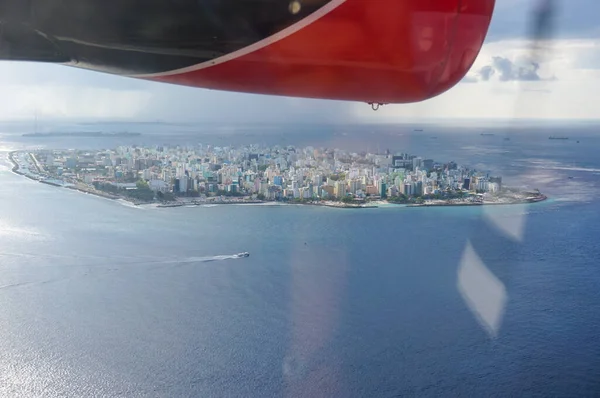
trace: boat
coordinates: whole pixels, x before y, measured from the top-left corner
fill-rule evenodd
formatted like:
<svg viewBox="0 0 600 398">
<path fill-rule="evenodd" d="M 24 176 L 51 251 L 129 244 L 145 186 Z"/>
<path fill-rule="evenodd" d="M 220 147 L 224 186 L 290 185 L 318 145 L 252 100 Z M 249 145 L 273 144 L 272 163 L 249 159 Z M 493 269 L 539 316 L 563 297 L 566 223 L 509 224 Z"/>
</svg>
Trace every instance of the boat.
<svg viewBox="0 0 600 398">
<path fill-rule="evenodd" d="M 550 136 L 549 139 L 552 140 L 567 140 L 570 138 L 566 137 L 562 137 Z"/>
<path fill-rule="evenodd" d="M 241 252 L 243 253 L 239 253 L 235 255 L 236 258 L 240 258 L 249 257 L 249 253 L 247 252 Z"/>
</svg>

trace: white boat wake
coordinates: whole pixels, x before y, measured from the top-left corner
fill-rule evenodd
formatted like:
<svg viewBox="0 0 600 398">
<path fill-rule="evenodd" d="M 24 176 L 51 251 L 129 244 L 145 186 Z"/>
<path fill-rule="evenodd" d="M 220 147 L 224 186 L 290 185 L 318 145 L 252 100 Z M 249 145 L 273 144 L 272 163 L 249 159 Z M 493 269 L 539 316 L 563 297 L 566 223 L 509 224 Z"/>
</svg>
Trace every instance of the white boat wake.
<svg viewBox="0 0 600 398">
<path fill-rule="evenodd" d="M 203 257 L 190 257 L 178 259 L 166 260 L 153 262 L 153 264 L 173 264 L 196 263 L 202 263 L 206 262 L 219 261 L 244 258 L 249 256 L 242 256 L 243 252 L 238 254 L 224 255 L 209 256 Z"/>
<path fill-rule="evenodd" d="M 186 259 L 181 260 L 177 260 L 177 262 L 183 262 L 187 263 L 192 262 L 206 262 L 217 261 L 241 258 L 235 255 L 216 255 L 218 256 L 198 257 L 190 257 Z"/>
</svg>

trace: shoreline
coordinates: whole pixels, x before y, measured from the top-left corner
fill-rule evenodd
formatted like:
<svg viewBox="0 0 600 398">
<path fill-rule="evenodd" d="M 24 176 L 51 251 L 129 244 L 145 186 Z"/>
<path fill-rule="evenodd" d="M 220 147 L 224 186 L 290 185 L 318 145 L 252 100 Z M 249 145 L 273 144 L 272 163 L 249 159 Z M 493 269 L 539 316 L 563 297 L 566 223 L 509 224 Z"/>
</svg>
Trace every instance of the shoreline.
<svg viewBox="0 0 600 398">
<path fill-rule="evenodd" d="M 505 202 L 498 202 L 468 203 L 433 203 L 411 204 L 407 204 L 406 207 L 450 207 L 473 206 L 488 206 L 511 205 L 535 203 L 544 201 L 548 199 L 547 195 L 541 194 L 539 196 L 530 199 L 516 200 Z"/>
<path fill-rule="evenodd" d="M 304 202 L 298 202 L 268 201 L 255 200 L 241 201 L 212 201 L 195 202 L 181 202 L 159 203 L 155 202 L 143 203 L 144 204 L 156 204 L 156 208 L 185 207 L 228 205 L 270 205 L 274 206 L 285 205 L 320 206 L 322 207 L 343 208 L 377 208 L 377 205 L 359 205 L 327 203 Z"/>
<path fill-rule="evenodd" d="M 374 205 L 368 204 L 349 204 L 340 202 L 339 204 L 335 203 L 336 202 L 330 203 L 316 203 L 312 202 L 314 203 L 291 203 L 294 204 L 307 205 L 327 207 L 333 208 L 352 209 L 362 209 L 377 208 L 380 206 L 373 204 Z"/>
<path fill-rule="evenodd" d="M 156 208 L 189 207 L 199 207 L 215 205 L 296 205 L 324 207 L 346 209 L 366 209 L 379 208 L 380 206 L 389 207 L 386 205 L 401 205 L 398 207 L 454 207 L 477 206 L 500 205 L 509 205 L 535 203 L 541 202 L 548 199 L 547 195 L 541 194 L 536 197 L 528 199 L 505 202 L 489 202 L 477 203 L 473 202 L 457 203 L 396 203 L 379 200 L 372 204 L 367 203 L 363 204 L 357 204 L 328 201 L 324 201 L 324 203 L 314 202 L 293 202 L 273 201 L 250 199 L 252 200 L 224 201 L 220 200 L 192 201 L 158 202 L 154 201 L 150 202 L 146 202 L 119 195 L 115 195 L 77 184 L 65 185 L 46 179 L 25 173 L 20 170 L 20 166 L 14 157 L 20 151 L 9 151 L 8 158 L 13 165 L 11 171 L 16 174 L 37 182 L 60 188 L 64 188 L 116 201 L 123 200 L 135 206 L 152 205 Z"/>
<path fill-rule="evenodd" d="M 73 185 L 67 186 L 46 182 L 44 183 L 62 188 L 70 189 L 84 193 L 93 195 L 107 199 L 116 200 L 123 199 L 128 201 L 137 205 L 138 204 L 133 202 L 127 198 L 116 195 L 114 195 L 91 189 L 83 188 L 85 187 L 80 187 Z M 39 181 L 42 182 L 44 181 Z"/>
<path fill-rule="evenodd" d="M 16 151 L 13 151 L 9 152 L 8 157 L 13 166 L 11 169 L 12 172 L 16 174 L 24 177 L 34 181 L 40 182 L 43 181 L 39 179 L 29 175 L 20 171 L 20 167 L 18 163 L 14 158 L 14 154 L 18 152 Z"/>
<path fill-rule="evenodd" d="M 13 165 L 11 171 L 16 174 L 37 182 L 55 187 L 69 189 L 96 196 L 112 200 L 123 199 L 130 201 L 126 198 L 111 194 L 74 185 L 64 185 L 47 179 L 37 178 L 35 176 L 24 173 L 20 171 L 20 167 L 18 162 L 14 159 L 14 155 L 19 151 L 11 151 L 8 155 L 8 159 Z"/>
</svg>

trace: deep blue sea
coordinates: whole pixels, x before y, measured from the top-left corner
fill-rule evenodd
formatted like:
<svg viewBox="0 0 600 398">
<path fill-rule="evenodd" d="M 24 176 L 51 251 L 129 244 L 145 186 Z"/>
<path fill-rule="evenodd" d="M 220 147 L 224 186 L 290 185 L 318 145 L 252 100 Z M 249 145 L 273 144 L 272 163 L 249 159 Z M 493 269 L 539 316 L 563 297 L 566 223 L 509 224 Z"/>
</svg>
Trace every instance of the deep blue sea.
<svg viewBox="0 0 600 398">
<path fill-rule="evenodd" d="M 0 125 L 0 302 L 0 397 L 222 397 L 575 396 L 600 395 L 600 129 L 594 125 L 534 128 L 427 125 L 418 133 L 413 126 L 252 126 L 245 129 L 170 125 L 93 125 L 89 131 L 140 131 L 144 136 L 110 140 L 57 138 L 34 141 L 19 136 L 28 126 Z M 200 143 L 224 144 L 250 143 L 310 145 L 374 151 L 405 151 L 442 161 L 452 160 L 503 175 L 505 184 L 541 189 L 551 199 L 538 204 L 457 208 L 411 208 L 395 206 L 356 210 L 302 206 L 228 205 L 186 208 L 140 208 L 31 181 L 12 173 L 4 156 L 9 149 L 32 147 L 109 147 L 119 144 Z M 493 333 L 464 294 L 465 289 L 503 297 L 490 305 L 497 310 Z M 460 269 L 487 270 L 470 286 L 461 285 Z M 236 259 L 229 256 L 242 251 L 250 252 L 250 258 Z M 569 135 L 568 141 L 548 140 L 548 135 Z M 54 128 L 78 130 L 83 127 L 65 124 Z"/>
</svg>

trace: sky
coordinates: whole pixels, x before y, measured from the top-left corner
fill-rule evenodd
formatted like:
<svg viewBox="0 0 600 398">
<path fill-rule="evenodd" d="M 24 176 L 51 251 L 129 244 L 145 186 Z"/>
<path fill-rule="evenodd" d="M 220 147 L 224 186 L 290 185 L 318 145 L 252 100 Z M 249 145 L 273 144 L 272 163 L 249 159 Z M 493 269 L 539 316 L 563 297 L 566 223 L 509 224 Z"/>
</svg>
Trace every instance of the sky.
<svg viewBox="0 0 600 398">
<path fill-rule="evenodd" d="M 35 112 L 43 118 L 123 119 L 141 121 L 194 122 L 198 121 L 242 123 L 267 122 L 357 122 L 380 123 L 443 120 L 468 120 L 499 121 L 534 119 L 555 119 L 576 120 L 600 119 L 600 109 L 596 103 L 600 89 L 600 20 L 600 2 L 596 0 L 556 0 L 559 9 L 554 22 L 554 39 L 544 45 L 533 63 L 530 50 L 529 15 L 538 0 L 497 0 L 495 11 L 485 44 L 467 76 L 452 89 L 434 98 L 415 104 L 385 105 L 375 112 L 366 104 L 362 103 L 244 94 L 199 89 L 144 81 L 57 65 L 16 62 L 0 62 L 0 120 L 31 120 Z"/>
</svg>

